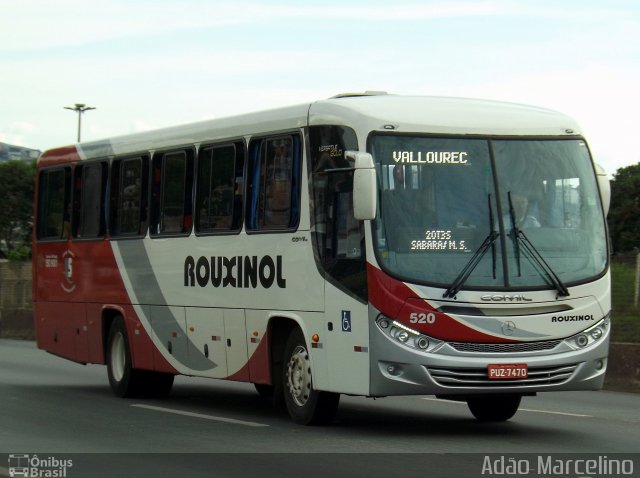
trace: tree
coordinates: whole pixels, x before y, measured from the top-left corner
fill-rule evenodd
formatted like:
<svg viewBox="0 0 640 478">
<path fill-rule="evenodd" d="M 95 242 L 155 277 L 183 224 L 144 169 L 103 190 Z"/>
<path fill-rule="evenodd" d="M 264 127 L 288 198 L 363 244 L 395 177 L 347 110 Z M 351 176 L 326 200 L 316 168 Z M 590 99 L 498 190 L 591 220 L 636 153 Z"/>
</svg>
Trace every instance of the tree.
<svg viewBox="0 0 640 478">
<path fill-rule="evenodd" d="M 614 252 L 621 252 L 630 251 L 636 248 L 640 248 L 640 162 L 638 164 L 618 169 L 611 183 L 611 205 L 608 217 L 609 228 Z"/>
<path fill-rule="evenodd" d="M 35 161 L 12 160 L 0 163 L 0 223 L 0 251 L 1 255 L 12 260 L 24 260 L 29 258 L 31 253 L 31 233 L 33 225 L 33 209 L 35 166 Z"/>
</svg>

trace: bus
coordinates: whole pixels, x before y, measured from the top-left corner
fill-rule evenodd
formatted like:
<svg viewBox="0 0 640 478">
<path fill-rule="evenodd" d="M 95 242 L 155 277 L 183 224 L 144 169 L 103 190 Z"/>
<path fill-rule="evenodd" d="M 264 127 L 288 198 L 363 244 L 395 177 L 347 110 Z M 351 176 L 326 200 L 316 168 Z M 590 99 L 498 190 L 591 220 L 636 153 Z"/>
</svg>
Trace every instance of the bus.
<svg viewBox="0 0 640 478">
<path fill-rule="evenodd" d="M 594 162 L 579 126 L 569 117 L 548 109 L 496 101 L 440 97 L 415 97 L 373 92 L 341 95 L 321 101 L 46 150 L 37 163 L 33 257 L 33 296 L 37 343 L 41 349 L 79 363 L 106 364 L 110 386 L 118 397 L 163 397 L 170 392 L 176 374 L 247 382 L 285 408 L 297 424 L 329 423 L 335 416 L 341 394 L 370 397 L 425 395 L 464 402 L 479 421 L 507 421 L 517 412 L 522 397 L 550 391 L 601 389 L 607 365 L 611 312 L 608 238 L 605 219 L 610 199 L 606 175 Z"/>
</svg>

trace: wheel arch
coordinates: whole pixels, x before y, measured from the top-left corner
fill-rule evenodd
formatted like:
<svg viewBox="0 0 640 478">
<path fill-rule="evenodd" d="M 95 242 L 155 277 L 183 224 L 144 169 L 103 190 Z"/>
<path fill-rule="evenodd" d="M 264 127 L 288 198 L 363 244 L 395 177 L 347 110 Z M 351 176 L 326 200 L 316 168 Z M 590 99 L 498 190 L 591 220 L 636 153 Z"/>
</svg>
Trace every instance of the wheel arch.
<svg viewBox="0 0 640 478">
<path fill-rule="evenodd" d="M 296 316 L 285 314 L 275 314 L 269 318 L 267 329 L 269 340 L 269 358 L 272 364 L 277 363 L 282 363 L 284 355 L 284 351 L 287 340 L 292 331 L 297 328 L 301 330 L 304 336 L 305 331 L 300 318 Z"/>
</svg>

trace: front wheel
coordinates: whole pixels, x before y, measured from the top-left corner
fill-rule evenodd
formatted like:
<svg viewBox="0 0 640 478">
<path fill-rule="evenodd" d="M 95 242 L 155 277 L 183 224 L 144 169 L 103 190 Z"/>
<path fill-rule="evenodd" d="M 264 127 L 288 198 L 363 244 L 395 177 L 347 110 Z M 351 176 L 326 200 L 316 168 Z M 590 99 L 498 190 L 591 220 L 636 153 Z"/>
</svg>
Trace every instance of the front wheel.
<svg viewBox="0 0 640 478">
<path fill-rule="evenodd" d="M 283 366 L 283 387 L 285 403 L 288 411 L 294 422 L 301 424 L 329 424 L 333 419 L 337 411 L 340 395 L 335 393 L 314 390 L 309 353 L 301 329 L 295 329 L 290 335 L 286 345 Z"/>
<path fill-rule="evenodd" d="M 518 410 L 521 400 L 521 395 L 493 395 L 487 396 L 472 397 L 467 399 L 468 406 L 471 412 L 477 420 L 485 422 L 499 422 L 506 421 L 513 417 Z"/>
</svg>

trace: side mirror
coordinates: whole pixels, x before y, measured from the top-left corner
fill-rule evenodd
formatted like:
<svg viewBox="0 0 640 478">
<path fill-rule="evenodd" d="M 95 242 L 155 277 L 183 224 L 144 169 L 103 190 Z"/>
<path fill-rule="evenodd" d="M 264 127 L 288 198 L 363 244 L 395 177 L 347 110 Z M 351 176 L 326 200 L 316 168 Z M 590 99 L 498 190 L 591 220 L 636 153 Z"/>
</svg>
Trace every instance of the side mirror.
<svg viewBox="0 0 640 478">
<path fill-rule="evenodd" d="M 610 190 L 610 182 L 607 176 L 606 172 L 602 166 L 596 164 L 595 167 L 600 194 L 605 217 L 608 215 L 610 204 L 611 191 Z"/>
<path fill-rule="evenodd" d="M 355 165 L 353 188 L 354 217 L 359 220 L 373 220 L 376 215 L 376 190 L 377 184 L 375 167 L 371 154 L 363 152 L 351 151 L 345 151 L 345 157 L 347 160 L 354 161 Z"/>
</svg>

